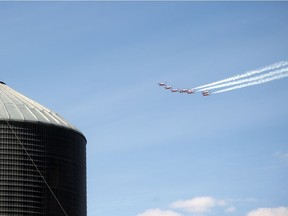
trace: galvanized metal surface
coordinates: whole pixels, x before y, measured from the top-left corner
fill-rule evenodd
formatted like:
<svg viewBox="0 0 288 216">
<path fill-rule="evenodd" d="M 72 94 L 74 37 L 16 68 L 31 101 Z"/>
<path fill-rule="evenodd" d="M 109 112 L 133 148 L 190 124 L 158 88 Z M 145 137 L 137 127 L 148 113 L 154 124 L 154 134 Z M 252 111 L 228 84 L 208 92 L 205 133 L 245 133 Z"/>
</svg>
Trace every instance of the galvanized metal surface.
<svg viewBox="0 0 288 216">
<path fill-rule="evenodd" d="M 0 118 L 11 121 L 37 122 L 41 123 L 50 124 L 63 127 L 69 128 L 77 131 L 81 133 L 81 131 L 71 124 L 61 116 L 55 112 L 32 100 L 11 88 L 4 83 L 0 81 Z"/>
</svg>

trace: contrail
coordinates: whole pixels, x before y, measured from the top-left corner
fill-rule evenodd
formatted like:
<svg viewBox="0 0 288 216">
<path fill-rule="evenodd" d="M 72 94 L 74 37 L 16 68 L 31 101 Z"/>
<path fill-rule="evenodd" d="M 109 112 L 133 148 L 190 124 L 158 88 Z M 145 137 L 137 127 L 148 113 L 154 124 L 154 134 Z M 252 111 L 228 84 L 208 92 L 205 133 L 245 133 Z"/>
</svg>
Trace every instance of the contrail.
<svg viewBox="0 0 288 216">
<path fill-rule="evenodd" d="M 220 88 L 236 85 L 237 85 L 249 82 L 253 82 L 258 80 L 262 80 L 269 77 L 271 78 L 273 76 L 279 75 L 288 71 L 288 67 L 286 67 L 281 69 L 272 71 L 262 75 L 256 76 L 249 78 L 244 79 L 240 79 L 236 81 L 232 81 L 221 84 L 215 85 L 208 87 L 196 90 L 199 91 L 205 91 Z"/>
<path fill-rule="evenodd" d="M 244 84 L 237 85 L 232 87 L 223 89 L 215 92 L 212 92 L 212 94 L 214 94 L 230 91 L 237 89 L 246 87 L 250 86 L 257 85 L 268 82 L 275 80 L 280 79 L 287 77 L 288 77 L 288 69 L 285 71 L 287 71 L 286 73 L 282 73 L 274 76 L 258 80 L 253 82 L 249 82 Z"/>
<path fill-rule="evenodd" d="M 201 89 L 212 86 L 228 82 L 233 81 L 244 78 L 257 74 L 270 71 L 273 70 L 284 67 L 288 65 L 288 61 L 280 61 L 282 62 L 275 63 L 271 65 L 255 70 L 249 71 L 243 74 L 233 76 L 233 77 L 228 78 L 218 81 L 208 84 L 196 87 L 195 90 L 197 89 Z"/>
</svg>

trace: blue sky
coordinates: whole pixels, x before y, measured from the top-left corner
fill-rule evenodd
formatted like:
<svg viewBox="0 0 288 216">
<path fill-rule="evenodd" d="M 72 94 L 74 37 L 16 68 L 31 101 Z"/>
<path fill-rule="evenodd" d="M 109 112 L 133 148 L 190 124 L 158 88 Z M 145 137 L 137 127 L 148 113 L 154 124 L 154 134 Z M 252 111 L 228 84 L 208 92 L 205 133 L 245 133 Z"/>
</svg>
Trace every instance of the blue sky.
<svg viewBox="0 0 288 216">
<path fill-rule="evenodd" d="M 62 115 L 83 132 L 87 139 L 87 164 L 88 216 L 229 216 L 288 216 L 288 206 L 287 184 L 288 178 L 288 158 L 287 127 L 288 121 L 287 78 L 264 84 L 206 97 L 199 95 L 173 94 L 157 86 L 157 82 L 164 81 L 183 88 L 195 87 L 288 59 L 288 2 L 0 2 L 0 60 L 1 80 L 11 87 Z"/>
</svg>

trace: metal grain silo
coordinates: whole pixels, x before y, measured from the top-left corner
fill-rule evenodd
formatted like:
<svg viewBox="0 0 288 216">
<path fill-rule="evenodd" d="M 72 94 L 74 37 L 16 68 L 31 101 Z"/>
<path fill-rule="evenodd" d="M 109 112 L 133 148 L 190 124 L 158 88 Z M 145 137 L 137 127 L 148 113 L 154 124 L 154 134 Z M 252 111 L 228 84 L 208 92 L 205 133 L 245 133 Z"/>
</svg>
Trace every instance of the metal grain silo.
<svg viewBox="0 0 288 216">
<path fill-rule="evenodd" d="M 48 216 L 87 216 L 86 203 L 86 140 L 84 136 L 80 131 L 57 114 L 34 101 L 28 98 L 9 87 L 4 83 L 0 81 L 0 215 L 11 216 L 37 215 Z"/>
</svg>

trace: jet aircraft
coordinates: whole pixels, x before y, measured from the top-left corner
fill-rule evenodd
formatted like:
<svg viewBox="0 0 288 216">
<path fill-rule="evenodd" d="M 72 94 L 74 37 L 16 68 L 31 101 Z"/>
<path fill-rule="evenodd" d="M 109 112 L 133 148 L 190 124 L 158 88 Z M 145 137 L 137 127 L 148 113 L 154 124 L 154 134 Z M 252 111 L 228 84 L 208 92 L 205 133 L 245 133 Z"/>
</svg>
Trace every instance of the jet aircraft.
<svg viewBox="0 0 288 216">
<path fill-rule="evenodd" d="M 178 92 L 178 89 L 170 89 L 171 92 Z"/>
<path fill-rule="evenodd" d="M 185 92 L 188 94 L 193 94 L 194 93 L 194 89 L 187 89 Z"/>
<path fill-rule="evenodd" d="M 180 89 L 179 91 L 180 93 L 184 93 L 187 92 L 188 89 Z"/>
<path fill-rule="evenodd" d="M 159 86 L 166 86 L 166 82 L 162 83 L 158 83 Z"/>
<path fill-rule="evenodd" d="M 205 96 L 209 96 L 210 95 L 210 91 L 202 91 L 202 95 Z"/>
<path fill-rule="evenodd" d="M 166 86 L 166 84 L 164 88 L 168 90 L 168 89 L 172 89 L 172 86 Z"/>
</svg>

